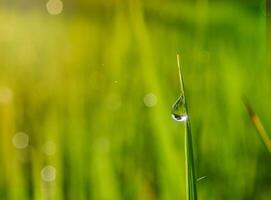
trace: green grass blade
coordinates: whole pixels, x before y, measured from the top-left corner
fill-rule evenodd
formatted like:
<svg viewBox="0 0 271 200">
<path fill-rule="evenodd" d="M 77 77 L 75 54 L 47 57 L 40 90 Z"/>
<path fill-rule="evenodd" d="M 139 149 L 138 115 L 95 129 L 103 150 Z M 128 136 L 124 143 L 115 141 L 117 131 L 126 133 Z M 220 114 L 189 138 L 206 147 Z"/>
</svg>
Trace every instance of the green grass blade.
<svg viewBox="0 0 271 200">
<path fill-rule="evenodd" d="M 271 141 L 262 123 L 260 119 L 256 113 L 246 99 L 245 98 L 244 103 L 245 105 L 249 115 L 252 123 L 256 129 L 263 143 L 271 155 Z"/>
<path fill-rule="evenodd" d="M 194 163 L 193 148 L 192 139 L 191 128 L 189 118 L 188 119 L 186 123 L 185 138 L 185 142 L 186 160 L 186 171 L 187 197 L 188 200 L 197 200 L 197 189 L 196 185 L 195 168 Z"/>
<path fill-rule="evenodd" d="M 180 57 L 178 53 L 177 56 L 177 63 L 179 71 L 179 76 L 180 80 L 181 90 L 180 99 L 183 101 L 176 101 L 176 102 L 173 107 L 173 116 L 175 116 L 174 120 L 176 120 L 176 116 L 188 116 L 184 118 L 179 118 L 185 120 L 178 120 L 177 118 L 177 121 L 181 121 L 185 122 L 185 152 L 186 172 L 186 190 L 187 200 L 197 200 L 197 192 L 196 183 L 195 170 L 193 152 L 193 148 L 192 135 L 190 122 L 188 108 L 185 95 L 184 83 L 181 68 L 180 61 Z"/>
</svg>

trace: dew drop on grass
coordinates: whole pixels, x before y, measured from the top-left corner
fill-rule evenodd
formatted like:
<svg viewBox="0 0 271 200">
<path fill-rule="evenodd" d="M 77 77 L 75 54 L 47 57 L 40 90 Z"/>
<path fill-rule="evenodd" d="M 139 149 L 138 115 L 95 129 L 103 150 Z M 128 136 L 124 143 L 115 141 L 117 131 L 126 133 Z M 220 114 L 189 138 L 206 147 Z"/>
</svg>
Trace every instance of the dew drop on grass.
<svg viewBox="0 0 271 200">
<path fill-rule="evenodd" d="M 173 105 L 172 108 L 172 118 L 176 121 L 181 122 L 185 122 L 187 120 L 188 116 L 186 111 L 185 104 L 184 96 L 182 94 L 176 101 Z"/>
<path fill-rule="evenodd" d="M 172 114 L 172 118 L 177 121 L 179 122 L 183 122 L 187 120 L 188 116 L 186 115 L 180 115 Z"/>
</svg>

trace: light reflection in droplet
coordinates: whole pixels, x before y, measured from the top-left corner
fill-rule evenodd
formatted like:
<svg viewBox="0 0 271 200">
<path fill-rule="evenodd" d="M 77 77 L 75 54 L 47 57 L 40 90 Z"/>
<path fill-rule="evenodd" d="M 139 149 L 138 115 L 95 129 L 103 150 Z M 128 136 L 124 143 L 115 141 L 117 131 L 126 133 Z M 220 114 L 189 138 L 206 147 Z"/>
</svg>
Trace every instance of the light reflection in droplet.
<svg viewBox="0 0 271 200">
<path fill-rule="evenodd" d="M 179 122 L 183 122 L 187 121 L 188 117 L 189 116 L 185 114 L 183 115 L 178 115 L 173 113 L 172 116 L 173 119 Z"/>
<path fill-rule="evenodd" d="M 188 117 L 185 105 L 185 97 L 182 95 L 180 95 L 180 96 L 173 105 L 172 108 L 172 118 L 176 121 L 180 122 L 184 122 L 187 121 Z"/>
</svg>

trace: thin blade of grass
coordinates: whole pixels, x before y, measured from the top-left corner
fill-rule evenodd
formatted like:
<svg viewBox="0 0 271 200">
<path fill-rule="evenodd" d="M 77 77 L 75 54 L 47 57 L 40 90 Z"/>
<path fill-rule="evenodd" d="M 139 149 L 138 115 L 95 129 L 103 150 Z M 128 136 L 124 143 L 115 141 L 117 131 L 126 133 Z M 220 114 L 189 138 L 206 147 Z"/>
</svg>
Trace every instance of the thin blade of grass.
<svg viewBox="0 0 271 200">
<path fill-rule="evenodd" d="M 189 117 L 186 123 L 185 140 L 186 158 L 186 165 L 187 187 L 187 195 L 188 195 L 187 199 L 190 200 L 197 200 L 197 193 L 196 180 L 194 162 L 193 150 L 192 137 L 190 124 Z"/>
<path fill-rule="evenodd" d="M 180 62 L 180 57 L 178 53 L 177 55 L 177 63 L 179 71 L 179 75 L 181 87 L 181 95 L 183 95 L 184 99 L 184 104 L 186 112 L 188 117 L 186 121 L 185 122 L 185 152 L 186 158 L 185 156 L 186 168 L 186 181 L 187 199 L 190 200 L 197 200 L 197 188 L 196 183 L 195 168 L 194 163 L 193 148 L 192 135 L 190 122 L 188 108 L 186 100 L 184 85 L 184 84 L 181 67 Z"/>
</svg>

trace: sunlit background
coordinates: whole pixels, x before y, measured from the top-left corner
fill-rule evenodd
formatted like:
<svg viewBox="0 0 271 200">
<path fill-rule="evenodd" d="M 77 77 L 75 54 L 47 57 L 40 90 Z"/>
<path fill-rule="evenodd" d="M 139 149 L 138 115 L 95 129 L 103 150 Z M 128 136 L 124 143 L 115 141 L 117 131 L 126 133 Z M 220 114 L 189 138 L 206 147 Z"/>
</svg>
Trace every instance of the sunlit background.
<svg viewBox="0 0 271 200">
<path fill-rule="evenodd" d="M 176 52 L 180 52 L 193 135 L 197 178 L 207 176 L 197 183 L 199 200 L 271 200 L 271 156 L 265 148 L 250 121 L 241 98 L 246 96 L 261 118 L 267 130 L 271 132 L 271 109 L 270 105 L 271 91 L 271 68 L 267 67 L 265 1 L 247 0 L 208 0 L 181 1 L 173 0 L 154 0 L 150 1 L 136 0 L 45 0 L 41 1 L 29 0 L 1 0 L 0 5 L 0 200 L 83 200 L 87 199 L 100 200 L 185 200 L 184 125 L 173 120 L 170 113 L 172 105 L 179 95 L 180 90 L 176 60 Z"/>
</svg>

